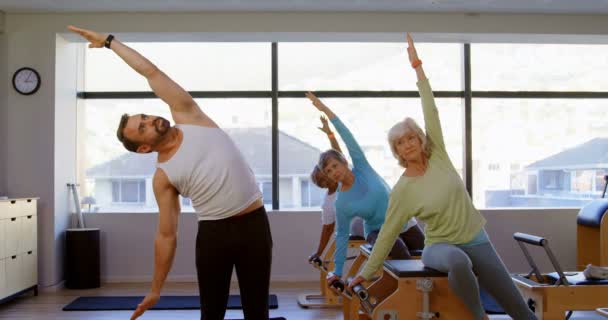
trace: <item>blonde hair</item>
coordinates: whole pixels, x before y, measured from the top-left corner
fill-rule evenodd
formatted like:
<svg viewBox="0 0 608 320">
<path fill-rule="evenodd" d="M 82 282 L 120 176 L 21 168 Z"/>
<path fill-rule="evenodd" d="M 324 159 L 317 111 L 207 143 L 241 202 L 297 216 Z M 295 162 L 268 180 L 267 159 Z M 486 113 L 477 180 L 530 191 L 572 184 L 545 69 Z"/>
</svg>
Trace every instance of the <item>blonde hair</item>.
<svg viewBox="0 0 608 320">
<path fill-rule="evenodd" d="M 432 144 L 431 140 L 427 137 L 425 133 L 416 122 L 415 120 L 407 116 L 404 120 L 397 123 L 389 130 L 388 135 L 388 141 L 393 155 L 398 161 L 399 165 L 407 169 L 407 160 L 401 157 L 397 152 L 396 148 L 396 144 L 400 138 L 404 136 L 407 132 L 413 131 L 417 135 L 421 142 L 424 155 L 428 160 L 430 157 L 432 148 Z"/>
</svg>

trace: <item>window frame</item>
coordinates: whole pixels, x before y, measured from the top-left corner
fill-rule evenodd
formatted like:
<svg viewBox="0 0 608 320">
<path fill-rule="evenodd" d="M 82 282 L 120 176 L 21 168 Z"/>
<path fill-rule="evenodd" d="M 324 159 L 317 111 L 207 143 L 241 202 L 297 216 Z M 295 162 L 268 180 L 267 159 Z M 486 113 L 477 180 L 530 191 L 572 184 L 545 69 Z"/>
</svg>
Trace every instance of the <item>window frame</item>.
<svg viewBox="0 0 608 320">
<path fill-rule="evenodd" d="M 434 97 L 463 99 L 463 178 L 465 186 L 469 194 L 473 195 L 473 185 L 472 128 L 472 117 L 473 107 L 472 102 L 474 98 L 516 98 L 563 99 L 608 99 L 608 91 L 486 91 L 473 91 L 471 83 L 471 61 L 472 57 L 471 43 L 462 43 L 462 70 L 461 75 L 463 82 L 463 90 L 441 91 L 434 91 Z M 189 93 L 195 98 L 271 98 L 272 123 L 271 127 L 272 143 L 272 210 L 279 210 L 279 136 L 279 98 L 298 98 L 303 97 L 306 91 L 279 91 L 278 74 L 278 42 L 271 42 L 271 91 L 193 91 Z M 333 90 L 331 91 L 315 91 L 316 95 L 321 98 L 389 98 L 402 97 L 406 98 L 419 97 L 419 93 L 415 91 L 389 91 Z M 76 97 L 80 99 L 126 99 L 157 98 L 152 91 L 135 91 L 129 92 L 107 91 L 103 92 L 97 91 L 93 92 L 79 91 Z M 592 192 L 597 192 L 597 186 L 592 186 Z M 537 177 L 537 190 L 538 188 L 538 175 Z"/>
</svg>

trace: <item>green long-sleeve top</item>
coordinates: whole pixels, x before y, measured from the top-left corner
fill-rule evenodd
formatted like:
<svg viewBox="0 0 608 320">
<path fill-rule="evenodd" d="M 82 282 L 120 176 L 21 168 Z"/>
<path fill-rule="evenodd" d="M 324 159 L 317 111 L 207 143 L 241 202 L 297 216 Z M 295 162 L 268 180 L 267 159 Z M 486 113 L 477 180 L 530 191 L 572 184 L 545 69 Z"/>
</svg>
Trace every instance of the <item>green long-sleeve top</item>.
<svg viewBox="0 0 608 320">
<path fill-rule="evenodd" d="M 425 246 L 437 243 L 463 244 L 472 241 L 485 224 L 485 219 L 473 205 L 461 178 L 450 160 L 445 147 L 441 126 L 431 87 L 427 79 L 417 83 L 421 97 L 425 124 L 426 135 L 431 144 L 431 153 L 426 171 L 423 176 L 413 177 L 407 177 L 402 175 L 392 190 L 389 200 L 389 205 L 385 220 L 373 249 L 372 253 L 361 273 L 362 277 L 369 280 L 377 270 L 381 267 L 404 224 L 413 217 L 426 223 L 425 232 Z"/>
</svg>

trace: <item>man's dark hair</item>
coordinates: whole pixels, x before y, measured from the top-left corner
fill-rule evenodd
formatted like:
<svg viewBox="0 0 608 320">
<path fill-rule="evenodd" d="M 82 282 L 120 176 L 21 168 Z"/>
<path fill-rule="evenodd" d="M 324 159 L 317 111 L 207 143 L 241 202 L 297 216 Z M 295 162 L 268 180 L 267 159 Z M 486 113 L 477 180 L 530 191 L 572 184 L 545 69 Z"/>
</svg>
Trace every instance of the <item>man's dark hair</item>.
<svg viewBox="0 0 608 320">
<path fill-rule="evenodd" d="M 136 152 L 138 147 L 139 147 L 139 143 L 137 143 L 125 137 L 123 133 L 129 119 L 129 115 L 125 113 L 125 114 L 122 115 L 117 132 L 117 137 L 118 139 L 123 145 L 126 149 L 132 152 Z"/>
</svg>

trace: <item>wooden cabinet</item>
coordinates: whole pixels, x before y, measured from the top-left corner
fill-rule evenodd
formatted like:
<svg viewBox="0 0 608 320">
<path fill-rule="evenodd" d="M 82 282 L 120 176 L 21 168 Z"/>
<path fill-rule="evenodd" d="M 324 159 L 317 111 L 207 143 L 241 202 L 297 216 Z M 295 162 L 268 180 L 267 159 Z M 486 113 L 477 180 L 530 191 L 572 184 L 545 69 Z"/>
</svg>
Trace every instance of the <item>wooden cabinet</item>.
<svg viewBox="0 0 608 320">
<path fill-rule="evenodd" d="M 37 272 L 37 212 L 36 208 L 37 202 L 37 198 L 27 198 L 25 199 L 16 199 L 0 200 L 0 302 L 6 301 L 27 291 L 32 290 L 37 294 L 37 285 L 38 281 Z"/>
</svg>

